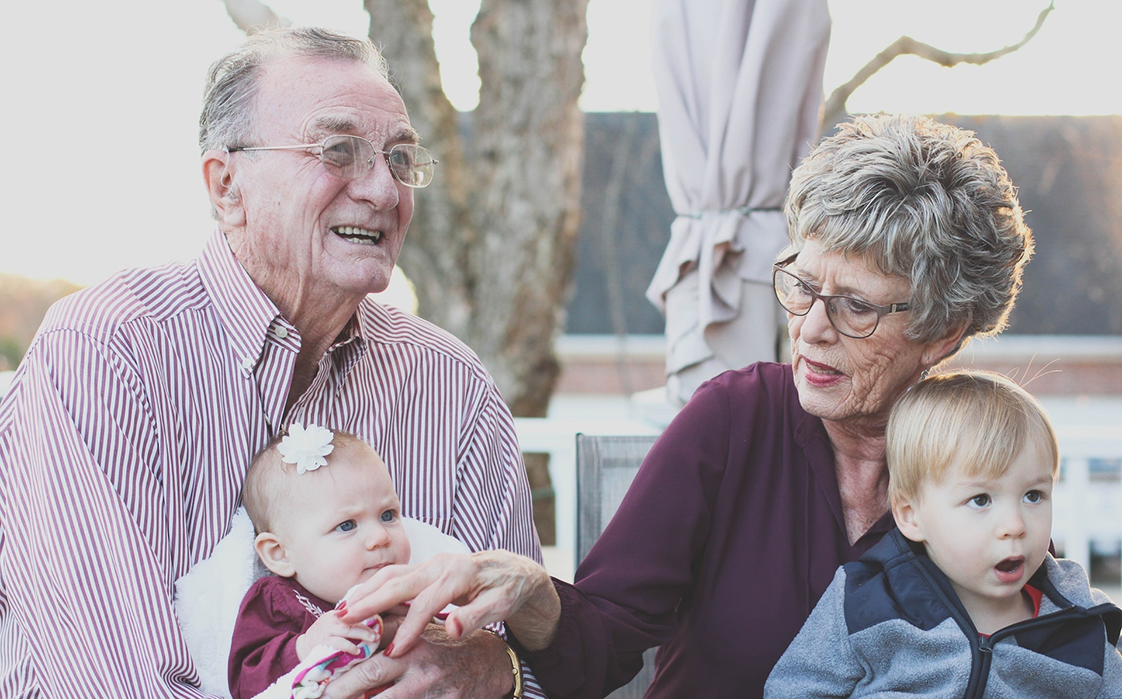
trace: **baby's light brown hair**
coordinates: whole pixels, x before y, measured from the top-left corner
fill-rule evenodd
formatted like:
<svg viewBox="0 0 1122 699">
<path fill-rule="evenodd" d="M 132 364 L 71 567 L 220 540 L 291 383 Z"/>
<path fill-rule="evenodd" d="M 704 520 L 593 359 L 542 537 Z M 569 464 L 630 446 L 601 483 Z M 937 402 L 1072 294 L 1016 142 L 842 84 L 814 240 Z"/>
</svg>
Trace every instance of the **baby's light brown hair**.
<svg viewBox="0 0 1122 699">
<path fill-rule="evenodd" d="M 320 477 L 318 470 L 297 474 L 296 465 L 283 462 L 278 446 L 284 436 L 283 432 L 271 440 L 251 461 L 242 490 L 243 503 L 254 526 L 255 534 L 275 531 L 276 524 L 285 511 L 284 504 L 290 502 L 298 492 L 300 478 Z M 320 468 L 330 468 L 332 457 L 359 446 L 374 450 L 366 442 L 354 435 L 344 431 L 332 430 L 333 437 L 331 443 L 335 449 L 326 457 L 329 465 Z"/>
<path fill-rule="evenodd" d="M 1029 443 L 1035 443 L 1052 461 L 1054 479 L 1059 475 L 1060 453 L 1054 429 L 1045 411 L 1036 398 L 1009 378 L 992 372 L 974 371 L 953 371 L 932 376 L 921 381 L 898 400 L 891 412 L 887 428 L 887 458 L 890 477 L 888 493 L 891 503 L 917 502 L 926 482 L 942 483 L 956 463 L 967 477 L 991 479 L 1001 476 Z"/>
</svg>

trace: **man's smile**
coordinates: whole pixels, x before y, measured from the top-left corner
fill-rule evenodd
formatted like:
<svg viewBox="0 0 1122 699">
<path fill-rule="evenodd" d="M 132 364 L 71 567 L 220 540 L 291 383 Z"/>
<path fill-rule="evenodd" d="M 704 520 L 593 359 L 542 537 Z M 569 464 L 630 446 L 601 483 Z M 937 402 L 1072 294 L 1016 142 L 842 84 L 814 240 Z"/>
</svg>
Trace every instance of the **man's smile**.
<svg viewBox="0 0 1122 699">
<path fill-rule="evenodd" d="M 377 244 L 381 240 L 383 233 L 381 230 L 370 230 L 353 226 L 337 226 L 330 229 L 337 235 L 352 243 L 365 244 Z"/>
</svg>

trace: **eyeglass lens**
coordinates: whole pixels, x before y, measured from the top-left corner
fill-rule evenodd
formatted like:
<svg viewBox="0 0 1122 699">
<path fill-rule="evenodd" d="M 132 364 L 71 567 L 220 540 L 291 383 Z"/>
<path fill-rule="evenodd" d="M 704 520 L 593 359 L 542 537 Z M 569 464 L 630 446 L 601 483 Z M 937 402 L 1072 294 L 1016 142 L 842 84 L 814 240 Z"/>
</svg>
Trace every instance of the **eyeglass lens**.
<svg viewBox="0 0 1122 699">
<path fill-rule="evenodd" d="M 813 290 L 805 281 L 782 269 L 776 269 L 773 276 L 776 296 L 783 308 L 794 315 L 802 316 L 807 314 L 816 299 L 822 298 L 826 308 L 828 317 L 834 327 L 843 334 L 855 338 L 869 337 L 875 330 L 879 322 L 880 315 L 872 305 L 849 296 L 838 296 L 824 297 Z"/>
<path fill-rule="evenodd" d="M 432 181 L 435 168 L 435 160 L 427 149 L 414 144 L 397 144 L 384 153 L 376 150 L 370 142 L 362 138 L 349 135 L 336 135 L 326 138 L 322 145 L 321 160 L 329 172 L 343 178 L 354 179 L 364 177 L 374 165 L 376 155 L 383 153 L 395 178 L 407 186 L 418 188 L 425 187 Z"/>
</svg>

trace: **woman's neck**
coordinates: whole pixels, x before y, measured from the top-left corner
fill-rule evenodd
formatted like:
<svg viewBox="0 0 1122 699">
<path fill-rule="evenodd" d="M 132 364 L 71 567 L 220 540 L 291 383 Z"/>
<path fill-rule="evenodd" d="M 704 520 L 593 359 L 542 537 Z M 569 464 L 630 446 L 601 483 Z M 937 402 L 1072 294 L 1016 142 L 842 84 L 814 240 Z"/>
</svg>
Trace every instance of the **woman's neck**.
<svg viewBox="0 0 1122 699">
<path fill-rule="evenodd" d="M 854 425 L 824 420 L 824 425 L 830 438 L 835 460 L 835 469 L 849 543 L 853 546 L 888 510 L 888 473 L 885 455 L 885 442 L 884 425 Z"/>
</svg>

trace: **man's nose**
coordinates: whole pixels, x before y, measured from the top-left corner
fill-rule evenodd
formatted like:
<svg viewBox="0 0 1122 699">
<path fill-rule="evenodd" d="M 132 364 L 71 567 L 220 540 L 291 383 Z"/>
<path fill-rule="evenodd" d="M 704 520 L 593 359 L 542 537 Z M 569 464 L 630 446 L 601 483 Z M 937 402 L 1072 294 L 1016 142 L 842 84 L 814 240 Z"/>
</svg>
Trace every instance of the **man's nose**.
<svg viewBox="0 0 1122 699">
<path fill-rule="evenodd" d="M 378 153 L 374 157 L 371 169 L 363 176 L 350 181 L 348 190 L 352 197 L 359 200 L 369 202 L 375 210 L 379 211 L 392 209 L 397 206 L 400 196 L 398 184 L 391 170 L 385 155 Z"/>
</svg>

